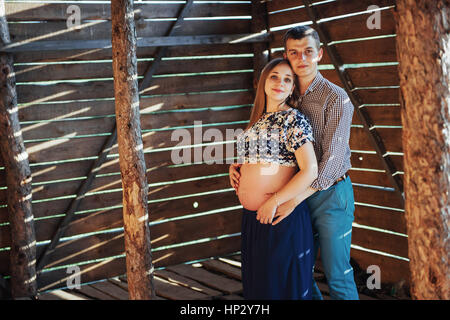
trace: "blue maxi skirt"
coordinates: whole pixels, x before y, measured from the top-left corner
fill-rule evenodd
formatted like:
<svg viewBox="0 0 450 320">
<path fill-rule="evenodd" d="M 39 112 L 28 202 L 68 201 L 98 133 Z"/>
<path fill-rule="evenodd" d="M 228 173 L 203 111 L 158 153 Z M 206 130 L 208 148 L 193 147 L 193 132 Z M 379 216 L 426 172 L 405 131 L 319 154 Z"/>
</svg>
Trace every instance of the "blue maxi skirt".
<svg viewBox="0 0 450 320">
<path fill-rule="evenodd" d="M 244 298 L 251 300 L 310 300 L 312 293 L 312 271 L 314 262 L 313 255 L 313 237 L 309 209 L 304 200 L 291 214 L 275 226 L 268 224 L 261 224 L 256 218 L 256 211 L 251 211 L 244 208 L 242 218 L 241 248 L 242 270 L 242 278 Z"/>
</svg>

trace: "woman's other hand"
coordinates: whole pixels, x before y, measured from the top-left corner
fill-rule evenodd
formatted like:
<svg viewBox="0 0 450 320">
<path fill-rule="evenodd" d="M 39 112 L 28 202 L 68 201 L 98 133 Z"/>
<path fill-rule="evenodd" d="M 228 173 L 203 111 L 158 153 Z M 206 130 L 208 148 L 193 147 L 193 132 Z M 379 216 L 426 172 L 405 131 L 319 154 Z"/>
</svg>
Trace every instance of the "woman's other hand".
<svg viewBox="0 0 450 320">
<path fill-rule="evenodd" d="M 240 168 L 242 164 L 236 163 L 234 163 L 230 165 L 229 170 L 229 177 L 231 186 L 235 189 L 236 193 L 236 195 L 239 187 L 240 172 Z"/>
<path fill-rule="evenodd" d="M 264 224 L 268 224 L 272 223 L 273 217 L 277 210 L 277 203 L 273 195 L 272 197 L 267 200 L 257 211 L 257 215 L 256 218 L 260 223 Z"/>
</svg>

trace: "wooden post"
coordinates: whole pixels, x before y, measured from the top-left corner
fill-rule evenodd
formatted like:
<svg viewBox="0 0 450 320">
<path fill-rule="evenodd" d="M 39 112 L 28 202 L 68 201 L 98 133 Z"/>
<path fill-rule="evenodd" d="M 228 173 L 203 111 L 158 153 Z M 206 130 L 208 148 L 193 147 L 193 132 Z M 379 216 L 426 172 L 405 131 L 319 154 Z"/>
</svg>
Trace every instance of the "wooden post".
<svg viewBox="0 0 450 320">
<path fill-rule="evenodd" d="M 151 255 L 150 235 L 147 202 L 148 189 L 140 124 L 138 87 L 137 76 L 136 37 L 133 8 L 133 0 L 112 0 L 111 5 L 112 31 L 112 49 L 114 80 L 115 104 L 120 169 L 122 178 L 123 196 L 123 215 L 128 287 L 130 299 L 150 299 L 154 297 L 153 278 L 153 269 Z"/>
<path fill-rule="evenodd" d="M 449 33 L 450 1 L 398 0 L 396 12 L 397 38 L 397 50 L 401 91 L 403 133 L 405 204 L 411 276 L 411 294 L 414 299 L 450 299 L 450 263 L 449 259 L 450 245 L 449 227 L 450 221 L 450 92 L 450 37 Z"/>
<path fill-rule="evenodd" d="M 252 45 L 254 54 L 253 61 L 253 67 L 254 71 L 253 76 L 253 86 L 256 91 L 260 73 L 269 60 L 269 47 L 268 43 L 260 42 L 262 43 L 255 43 Z M 251 29 L 252 33 L 259 33 L 265 30 L 269 33 L 268 26 L 267 7 L 265 2 L 263 2 L 260 0 L 252 0 L 252 16 Z"/>
<path fill-rule="evenodd" d="M 11 285 L 12 298 L 34 297 L 37 292 L 35 262 L 36 264 L 36 244 L 31 202 L 32 198 L 31 171 L 29 166 L 28 157 L 22 138 L 18 114 L 17 97 L 12 54 L 0 53 L 0 153 L 4 161 L 6 169 L 7 195 L 7 200 L 11 237 L 10 263 Z M 0 35 L 2 44 L 10 43 L 9 34 L 5 13 L 4 1 L 0 0 Z"/>
</svg>

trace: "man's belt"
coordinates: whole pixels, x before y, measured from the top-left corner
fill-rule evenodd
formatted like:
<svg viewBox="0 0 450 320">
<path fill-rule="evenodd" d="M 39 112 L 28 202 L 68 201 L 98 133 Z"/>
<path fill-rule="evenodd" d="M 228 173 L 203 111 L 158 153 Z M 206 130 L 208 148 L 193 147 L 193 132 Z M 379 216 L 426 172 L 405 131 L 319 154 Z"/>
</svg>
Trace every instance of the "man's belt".
<svg viewBox="0 0 450 320">
<path fill-rule="evenodd" d="M 340 182 L 341 181 L 345 180 L 348 176 L 348 175 L 347 171 L 343 176 L 339 177 L 332 185 L 333 186 Z"/>
</svg>

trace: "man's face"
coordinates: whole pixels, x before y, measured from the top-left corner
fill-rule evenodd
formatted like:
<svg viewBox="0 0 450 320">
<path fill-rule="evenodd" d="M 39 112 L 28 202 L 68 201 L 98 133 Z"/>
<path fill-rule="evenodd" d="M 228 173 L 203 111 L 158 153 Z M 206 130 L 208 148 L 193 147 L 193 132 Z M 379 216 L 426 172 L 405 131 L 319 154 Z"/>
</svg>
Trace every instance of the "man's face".
<svg viewBox="0 0 450 320">
<path fill-rule="evenodd" d="M 293 39 L 288 39 L 286 43 L 286 51 L 283 58 L 288 59 L 294 71 L 300 79 L 306 77 L 316 74 L 317 69 L 317 63 L 321 60 L 323 53 L 322 47 L 318 50 L 315 42 L 312 36 L 307 36 L 299 40 Z"/>
</svg>

